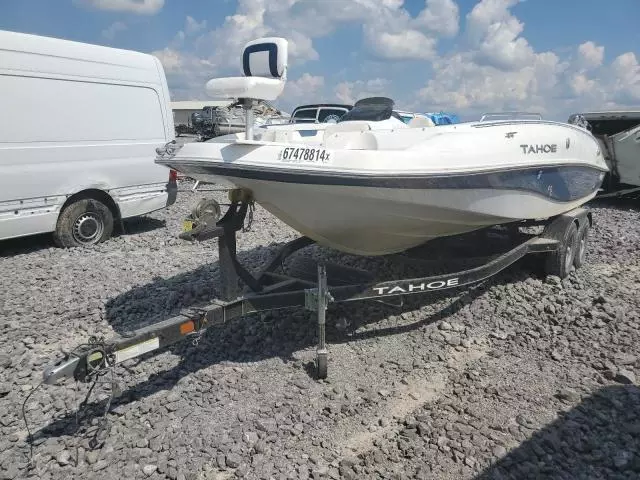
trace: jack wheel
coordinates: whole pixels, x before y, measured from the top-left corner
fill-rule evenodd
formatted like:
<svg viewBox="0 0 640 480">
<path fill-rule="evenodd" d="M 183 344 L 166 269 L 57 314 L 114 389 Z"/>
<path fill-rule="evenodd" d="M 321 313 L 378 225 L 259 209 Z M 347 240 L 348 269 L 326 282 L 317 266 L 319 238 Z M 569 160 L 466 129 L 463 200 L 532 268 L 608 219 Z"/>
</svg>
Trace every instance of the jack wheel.
<svg viewBox="0 0 640 480">
<path fill-rule="evenodd" d="M 326 379 L 328 374 L 328 361 L 326 352 L 322 353 L 318 352 L 316 359 L 316 371 L 318 379 Z"/>
<path fill-rule="evenodd" d="M 567 229 L 559 247 L 557 250 L 549 253 L 545 265 L 545 273 L 548 275 L 554 275 L 562 279 L 566 278 L 569 274 L 574 264 L 578 243 L 577 239 L 578 235 L 578 229 L 573 221 Z"/>
<path fill-rule="evenodd" d="M 214 222 L 218 221 L 221 216 L 221 209 L 219 204 L 216 200 L 212 199 L 208 199 L 204 198 L 198 202 L 192 210 L 192 217 L 196 220 L 204 218 L 205 216 L 212 217 Z"/>
</svg>

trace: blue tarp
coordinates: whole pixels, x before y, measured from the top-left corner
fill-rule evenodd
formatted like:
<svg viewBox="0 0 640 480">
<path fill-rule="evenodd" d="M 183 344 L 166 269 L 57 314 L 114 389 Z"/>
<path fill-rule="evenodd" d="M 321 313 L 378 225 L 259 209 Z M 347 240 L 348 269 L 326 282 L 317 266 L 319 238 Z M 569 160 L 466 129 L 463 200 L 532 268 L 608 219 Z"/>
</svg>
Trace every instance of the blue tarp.
<svg viewBox="0 0 640 480">
<path fill-rule="evenodd" d="M 439 112 L 437 113 L 423 113 L 422 115 L 428 116 L 436 125 L 443 125 L 461 123 L 457 115 L 443 112 Z"/>
<path fill-rule="evenodd" d="M 414 116 L 418 116 L 427 117 L 431 119 L 435 125 L 443 125 L 461 123 L 457 115 L 443 112 L 433 113 L 415 113 L 403 112 L 399 114 L 405 123 L 409 123 L 409 122 Z"/>
</svg>

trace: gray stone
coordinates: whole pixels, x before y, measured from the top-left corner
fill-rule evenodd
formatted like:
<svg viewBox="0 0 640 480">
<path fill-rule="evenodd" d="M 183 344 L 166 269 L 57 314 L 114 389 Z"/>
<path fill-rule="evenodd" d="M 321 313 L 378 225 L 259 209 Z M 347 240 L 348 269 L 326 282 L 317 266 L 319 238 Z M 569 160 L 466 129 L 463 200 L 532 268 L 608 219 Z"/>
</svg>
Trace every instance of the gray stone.
<svg viewBox="0 0 640 480">
<path fill-rule="evenodd" d="M 105 460 L 100 460 L 94 464 L 92 468 L 94 472 L 95 471 L 99 471 L 104 469 L 110 464 Z"/>
<path fill-rule="evenodd" d="M 631 371 L 626 369 L 619 369 L 613 380 L 623 384 L 636 384 L 636 379 L 635 374 Z"/>
<path fill-rule="evenodd" d="M 503 446 L 499 445 L 493 448 L 493 455 L 499 458 L 501 458 L 505 456 L 507 452 L 505 448 Z"/>
<path fill-rule="evenodd" d="M 143 467 L 143 472 L 146 476 L 150 476 L 154 473 L 155 473 L 159 466 L 151 464 L 148 464 Z"/>
<path fill-rule="evenodd" d="M 239 454 L 234 453 L 230 453 L 225 456 L 226 465 L 231 468 L 236 468 L 241 464 L 242 460 L 242 459 Z"/>
<path fill-rule="evenodd" d="M 85 454 L 85 459 L 87 463 L 91 465 L 96 463 L 98 460 L 98 452 L 94 451 L 87 451 Z"/>
<path fill-rule="evenodd" d="M 256 432 L 246 432 L 243 434 L 243 438 L 244 442 L 251 446 L 252 446 L 257 442 L 259 438 Z"/>
<path fill-rule="evenodd" d="M 439 323 L 438 327 L 440 330 L 447 331 L 452 330 L 452 325 L 448 322 L 444 320 Z"/>
<path fill-rule="evenodd" d="M 71 453 L 67 450 L 63 450 L 57 455 L 56 460 L 57 461 L 59 465 L 64 466 L 69 464 L 70 463 Z"/>
<path fill-rule="evenodd" d="M 556 395 L 559 399 L 567 401 L 572 403 L 580 401 L 580 394 L 576 391 L 570 388 L 564 388 L 560 390 Z"/>
</svg>

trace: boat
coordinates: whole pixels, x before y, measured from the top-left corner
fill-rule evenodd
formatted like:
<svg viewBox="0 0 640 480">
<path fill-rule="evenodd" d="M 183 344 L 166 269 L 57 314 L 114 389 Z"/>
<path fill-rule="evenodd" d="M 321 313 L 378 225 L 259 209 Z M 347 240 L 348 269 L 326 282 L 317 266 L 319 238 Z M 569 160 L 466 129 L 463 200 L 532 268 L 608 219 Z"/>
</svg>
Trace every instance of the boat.
<svg viewBox="0 0 640 480">
<path fill-rule="evenodd" d="M 278 37 L 267 37 L 248 42 L 243 53 L 243 76 L 211 79 L 206 88 L 213 97 L 238 98 L 246 112 L 246 132 L 216 137 L 206 142 L 172 146 L 158 151 L 157 162 L 202 182 L 215 183 L 247 192 L 253 200 L 292 228 L 321 245 L 355 255 L 374 256 L 399 253 L 437 238 L 461 234 L 491 226 L 553 217 L 577 208 L 595 196 L 608 169 L 598 142 L 588 130 L 577 125 L 534 118 L 496 119 L 486 116 L 479 120 L 435 127 L 430 119 L 418 116 L 407 123 L 395 116 L 393 100 L 382 96 L 362 99 L 336 123 L 272 125 L 267 128 L 254 128 L 251 105 L 258 100 L 274 100 L 285 90 L 288 41 Z"/>
</svg>

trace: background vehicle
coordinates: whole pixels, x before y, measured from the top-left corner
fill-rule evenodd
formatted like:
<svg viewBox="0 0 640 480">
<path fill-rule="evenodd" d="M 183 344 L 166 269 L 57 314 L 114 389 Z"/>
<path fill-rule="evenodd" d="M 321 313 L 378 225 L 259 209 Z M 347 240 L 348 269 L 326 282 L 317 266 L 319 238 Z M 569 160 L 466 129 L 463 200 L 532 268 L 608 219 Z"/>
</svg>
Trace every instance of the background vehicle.
<svg viewBox="0 0 640 480">
<path fill-rule="evenodd" d="M 291 115 L 290 123 L 323 123 L 336 122 L 340 117 L 353 108 L 353 105 L 343 104 L 310 104 L 308 105 L 302 105 L 295 108 Z"/>
<path fill-rule="evenodd" d="M 568 123 L 577 124 L 582 124 L 588 128 L 596 138 L 600 146 L 610 171 L 606 176 L 602 186 L 605 193 L 640 193 L 640 111 L 630 111 L 608 111 L 574 114 L 569 117 Z"/>
<path fill-rule="evenodd" d="M 145 214 L 172 204 L 176 196 L 175 172 L 154 163 L 156 149 L 174 138 L 173 116 L 169 106 L 169 93 L 164 72 L 159 60 L 151 55 L 52 38 L 0 30 L 0 172 L 0 239 L 52 232 L 56 245 L 64 247 L 98 243 L 110 237 L 116 224 L 122 219 Z"/>
<path fill-rule="evenodd" d="M 336 121 L 346 113 L 352 109 L 354 105 L 346 104 L 312 104 L 299 106 L 292 112 L 291 118 L 289 123 L 324 123 Z M 418 117 L 428 118 L 436 125 L 442 125 L 459 123 L 458 115 L 441 112 L 435 113 L 417 113 L 399 110 L 394 110 L 396 117 L 406 123 L 409 123 L 413 118 Z"/>
</svg>

